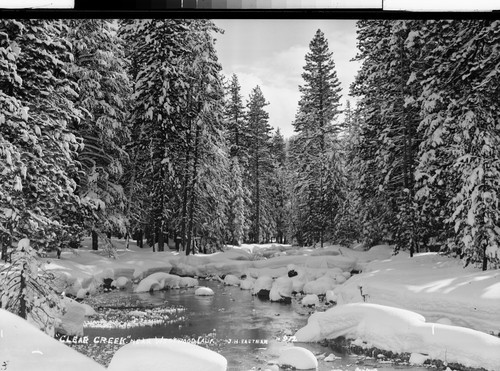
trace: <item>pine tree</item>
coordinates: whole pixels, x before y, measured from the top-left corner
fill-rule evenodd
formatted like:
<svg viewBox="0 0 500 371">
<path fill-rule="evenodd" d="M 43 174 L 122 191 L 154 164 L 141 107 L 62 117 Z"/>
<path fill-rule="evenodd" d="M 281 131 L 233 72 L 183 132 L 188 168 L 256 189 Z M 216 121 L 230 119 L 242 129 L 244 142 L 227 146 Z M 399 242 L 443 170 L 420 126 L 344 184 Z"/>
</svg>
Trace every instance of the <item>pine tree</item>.
<svg viewBox="0 0 500 371">
<path fill-rule="evenodd" d="M 3 289 L 1 303 L 3 307 L 32 321 L 51 334 L 60 308 L 59 298 L 51 289 L 53 277 L 41 270 L 36 256 L 45 248 L 64 247 L 82 228 L 77 224 L 79 201 L 75 194 L 78 165 L 75 159 L 81 143 L 68 129 L 69 124 L 80 118 L 80 112 L 74 108 L 78 87 L 68 77 L 66 67 L 71 61 L 71 47 L 62 36 L 66 30 L 61 21 L 36 20 L 1 20 L 0 25 L 0 104 L 2 108 L 0 115 L 0 184 L 0 233 L 3 257 L 9 263 L 3 265 L 0 277 L 0 285 Z M 9 252 L 14 241 L 20 241 L 17 248 Z"/>
<path fill-rule="evenodd" d="M 3 33 L 2 56 L 9 61 L 3 64 L 2 99 L 1 135 L 2 149 L 2 192 L 0 202 L 5 220 L 1 223 L 5 246 L 24 237 L 29 237 L 35 249 L 62 247 L 70 240 L 72 235 L 81 231 L 77 218 L 79 202 L 74 193 L 76 185 L 74 180 L 78 171 L 75 152 L 80 149 L 80 142 L 68 129 L 69 123 L 79 119 L 79 113 L 73 103 L 77 96 L 77 86 L 68 77 L 65 67 L 71 61 L 70 46 L 61 36 L 65 28 L 61 21 L 34 20 L 10 21 L 1 22 Z"/>
<path fill-rule="evenodd" d="M 249 164 L 249 172 L 250 176 L 252 209 L 251 214 L 251 227 L 249 235 L 250 240 L 256 243 L 263 241 L 268 237 L 274 228 L 269 213 L 270 210 L 269 205 L 271 197 L 269 191 L 270 178 L 272 175 L 273 169 L 270 151 L 271 128 L 268 122 L 269 114 L 263 109 L 268 105 L 259 86 L 257 86 L 251 92 L 248 103 L 247 123 L 250 133 Z"/>
<path fill-rule="evenodd" d="M 310 244 L 318 242 L 323 246 L 326 236 L 331 235 L 333 226 L 332 222 L 338 209 L 340 191 L 343 178 L 341 172 L 338 141 L 339 126 L 334 125 L 334 121 L 340 112 L 340 83 L 337 76 L 333 59 L 326 40 L 322 31 L 318 30 L 310 44 L 310 51 L 305 55 L 306 63 L 302 76 L 305 85 L 299 87 L 301 94 L 298 111 L 294 123 L 295 130 L 298 134 L 294 144 L 294 152 L 296 156 L 296 191 L 302 213 L 301 229 L 298 233 L 302 235 L 301 239 Z"/>
<path fill-rule="evenodd" d="M 286 144 L 283 136 L 278 128 L 272 137 L 271 144 L 271 152 L 274 170 L 274 174 L 272 178 L 273 182 L 273 191 L 272 198 L 273 202 L 272 211 L 274 222 L 276 228 L 274 235 L 277 243 L 286 243 L 288 227 L 286 213 L 286 207 L 288 199 L 287 182 L 287 163 Z"/>
<path fill-rule="evenodd" d="M 353 93 L 361 98 L 359 109 L 363 117 L 358 154 L 364 162 L 364 169 L 360 184 L 362 197 L 365 238 L 372 243 L 388 236 L 396 242 L 396 250 L 402 248 L 409 249 L 411 254 L 418 250 L 417 227 L 414 198 L 415 186 L 414 172 L 417 161 L 417 151 L 421 139 L 417 134 L 418 117 L 419 110 L 416 101 L 418 86 L 411 83 L 419 72 L 412 63 L 414 56 L 406 45 L 411 29 L 418 26 L 416 21 L 367 20 L 358 22 L 358 45 L 360 52 L 356 59 L 364 61 L 351 89 Z"/>
<path fill-rule="evenodd" d="M 227 211 L 228 219 L 228 235 L 230 244 L 238 246 L 244 241 L 248 231 L 248 223 L 247 206 L 249 195 L 247 190 L 243 183 L 243 176 L 237 155 L 231 158 L 231 166 L 230 170 L 231 178 L 230 188 L 232 193 L 230 200 L 229 207 Z"/>
<path fill-rule="evenodd" d="M 63 311 L 63 305 L 59 295 L 52 287 L 55 278 L 52 273 L 43 270 L 42 265 L 37 258 L 37 252 L 31 247 L 29 239 L 21 239 L 11 257 L 11 264 L 5 265 L 0 268 L 0 283 L 2 287 L 2 291 L 0 294 L 0 307 L 18 315 L 23 318 L 33 323 L 43 331 L 53 336 L 59 318 Z"/>
<path fill-rule="evenodd" d="M 497 126 L 499 118 L 499 74 L 497 66 L 499 55 L 498 47 L 500 23 L 496 21 L 471 21 L 428 21 L 417 35 L 422 41 L 421 57 L 425 66 L 422 94 L 419 100 L 422 106 L 422 120 L 419 128 L 425 133 L 426 139 L 421 147 L 421 157 L 418 172 L 421 187 L 418 194 L 422 204 L 426 206 L 431 215 L 436 215 L 444 230 L 453 230 L 454 234 L 443 234 L 445 244 L 443 249 L 462 255 L 465 264 L 479 262 L 484 270 L 497 267 L 499 263 L 500 230 L 498 226 L 500 215 L 497 196 L 500 176 L 500 169 L 498 164 L 500 136 Z"/>
<path fill-rule="evenodd" d="M 230 145 L 230 154 L 232 157 L 236 156 L 241 164 L 246 164 L 248 161 L 248 152 L 249 137 L 248 128 L 245 124 L 245 114 L 243 100 L 240 92 L 241 90 L 237 75 L 233 74 L 227 90 L 226 115 L 228 138 Z"/>
<path fill-rule="evenodd" d="M 72 123 L 74 133 L 83 138 L 84 148 L 79 154 L 78 159 L 82 165 L 85 176 L 78 179 L 79 186 L 77 191 L 83 203 L 93 211 L 94 217 L 91 224 L 93 235 L 93 249 L 97 249 L 97 234 L 113 232 L 125 235 L 127 222 L 124 215 L 125 195 L 120 180 L 123 174 L 123 165 L 127 160 L 127 154 L 122 148 L 129 139 L 129 130 L 125 124 L 127 113 L 127 101 L 130 94 L 130 84 L 125 69 L 122 40 L 117 36 L 116 24 L 108 20 L 86 19 L 84 20 L 70 20 L 66 21 L 70 30 L 68 36 L 73 45 L 74 62 L 72 73 L 79 86 L 79 98 L 76 105 L 87 114 L 82 121 Z M 110 247 L 110 241 L 105 245 Z"/>
</svg>

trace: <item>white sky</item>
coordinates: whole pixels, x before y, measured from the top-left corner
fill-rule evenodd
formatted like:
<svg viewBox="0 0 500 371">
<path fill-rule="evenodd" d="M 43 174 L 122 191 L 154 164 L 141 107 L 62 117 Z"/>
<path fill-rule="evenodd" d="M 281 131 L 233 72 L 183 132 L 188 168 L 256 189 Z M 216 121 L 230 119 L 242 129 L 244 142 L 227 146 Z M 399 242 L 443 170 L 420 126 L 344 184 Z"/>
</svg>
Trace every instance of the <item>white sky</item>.
<svg viewBox="0 0 500 371">
<path fill-rule="evenodd" d="M 225 34 L 217 35 L 216 49 L 224 73 L 228 78 L 235 72 L 238 76 L 244 101 L 246 102 L 251 91 L 256 85 L 260 86 L 266 99 L 270 103 L 266 108 L 270 116 L 270 124 L 275 128 L 279 127 L 285 138 L 294 135 L 292 123 L 294 119 L 300 94 L 298 88 L 303 82 L 301 75 L 305 64 L 305 55 L 309 49 L 309 44 L 318 28 L 322 30 L 329 43 L 330 52 L 332 51 L 337 73 L 343 90 L 341 101 L 344 105 L 346 99 L 354 101 L 353 97 L 348 97 L 349 87 L 353 81 L 360 63 L 349 61 L 357 54 L 355 20 L 269 20 L 235 19 L 225 20 L 219 19 L 214 21 L 217 26 L 225 30 Z"/>
</svg>

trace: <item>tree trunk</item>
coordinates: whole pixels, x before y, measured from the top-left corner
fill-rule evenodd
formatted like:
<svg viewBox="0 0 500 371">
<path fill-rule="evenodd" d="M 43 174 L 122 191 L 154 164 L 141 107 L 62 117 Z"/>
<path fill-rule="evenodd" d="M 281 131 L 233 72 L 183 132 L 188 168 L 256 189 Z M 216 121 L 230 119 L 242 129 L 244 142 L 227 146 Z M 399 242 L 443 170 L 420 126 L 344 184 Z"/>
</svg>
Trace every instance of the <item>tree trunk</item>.
<svg viewBox="0 0 500 371">
<path fill-rule="evenodd" d="M 143 235 L 144 233 L 142 229 L 141 228 L 138 232 L 137 237 L 137 245 L 141 248 L 143 248 Z"/>
<path fill-rule="evenodd" d="M 257 146 L 256 153 L 255 171 L 256 193 L 255 202 L 256 212 L 255 223 L 254 242 L 259 244 L 260 240 L 260 190 L 259 167 L 259 159 L 258 148 Z"/>
<path fill-rule="evenodd" d="M 163 225 L 163 221 L 160 222 L 160 223 L 158 235 L 158 251 L 164 252 L 164 242 Z"/>
<path fill-rule="evenodd" d="M 488 261 L 486 251 L 487 245 L 485 244 L 483 248 L 483 253 L 482 266 L 482 270 L 485 271 L 487 270 L 487 265 Z"/>
<path fill-rule="evenodd" d="M 24 271 L 25 273 L 27 269 L 27 263 L 24 263 L 22 269 L 20 273 L 20 279 L 19 300 L 19 316 L 25 319 L 27 319 L 27 311 L 26 298 L 26 294 L 25 292 L 27 284 L 26 283 L 26 279 L 24 275 Z"/>
<path fill-rule="evenodd" d="M 96 231 L 94 230 L 93 229 L 91 233 L 92 235 L 92 250 L 98 250 L 98 235 Z"/>
<path fill-rule="evenodd" d="M 191 148 L 191 121 L 189 121 L 189 130 L 186 139 L 187 144 L 186 153 L 185 173 L 184 180 L 183 194 L 182 215 L 182 219 L 181 217 L 182 222 L 181 233 L 182 249 L 185 250 L 186 248 L 186 240 L 187 218 L 188 195 L 189 177 L 190 156 Z"/>
<path fill-rule="evenodd" d="M 190 190 L 191 188 L 191 193 L 189 209 L 189 214 L 188 237 L 186 252 L 186 256 L 190 254 L 192 249 L 194 254 L 194 249 L 195 248 L 191 249 L 194 219 L 194 211 L 196 198 L 196 194 L 195 190 L 197 178 L 197 170 L 199 158 L 198 147 L 199 138 L 201 129 L 199 125 L 196 126 L 194 149 L 194 160 L 192 174 L 192 180 Z"/>
</svg>

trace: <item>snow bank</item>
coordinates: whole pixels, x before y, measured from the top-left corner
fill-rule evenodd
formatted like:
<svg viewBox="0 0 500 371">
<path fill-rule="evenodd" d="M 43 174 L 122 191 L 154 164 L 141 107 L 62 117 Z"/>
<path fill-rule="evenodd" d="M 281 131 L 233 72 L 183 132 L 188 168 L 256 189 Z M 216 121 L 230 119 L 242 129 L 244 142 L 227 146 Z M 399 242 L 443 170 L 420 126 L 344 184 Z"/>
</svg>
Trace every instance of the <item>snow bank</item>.
<svg viewBox="0 0 500 371">
<path fill-rule="evenodd" d="M 375 261 L 367 264 L 363 273 L 352 277 L 344 284 L 335 289 L 339 304 L 366 302 L 402 308 L 410 310 L 421 314 L 431 321 L 435 322 L 442 318 L 447 318 L 453 324 L 495 334 L 500 333 L 500 270 L 492 270 L 483 272 L 473 267 L 464 268 L 460 260 L 447 257 L 433 253 L 417 254 L 411 259 L 406 253 L 402 252 L 390 259 L 381 261 Z"/>
<path fill-rule="evenodd" d="M 300 370 L 314 369 L 318 369 L 318 362 L 316 358 L 312 352 L 307 349 L 300 347 L 290 347 L 292 348 L 287 348 L 280 352 L 280 356 L 277 363 L 281 366 L 288 365 Z"/>
<path fill-rule="evenodd" d="M 217 353 L 202 347 L 182 341 L 169 339 L 145 339 L 141 341 L 128 344 L 119 349 L 115 354 L 107 370 L 110 371 L 157 371 L 169 369 L 177 371 L 226 371 L 227 367 L 227 361 L 224 357 Z"/>
<path fill-rule="evenodd" d="M 0 341 L 0 365 L 5 364 L 8 371 L 24 371 L 28 370 L 47 371 L 61 370 L 82 371 L 105 371 L 105 368 L 97 363 L 44 333 L 37 328 L 21 318 L 7 311 L 0 309 L 0 328 L 1 332 Z"/>
<path fill-rule="evenodd" d="M 469 367 L 485 368 L 489 370 L 500 370 L 500 338 L 466 328 L 433 323 L 426 323 L 422 315 L 406 310 L 374 304 L 362 303 L 354 303 L 334 307 L 325 312 L 318 312 L 311 315 L 306 326 L 300 329 L 295 335 L 298 342 L 309 342 L 344 337 L 361 341 L 368 347 L 374 347 L 399 353 L 407 352 L 427 355 L 431 358 L 449 362 L 456 362 Z"/>
</svg>

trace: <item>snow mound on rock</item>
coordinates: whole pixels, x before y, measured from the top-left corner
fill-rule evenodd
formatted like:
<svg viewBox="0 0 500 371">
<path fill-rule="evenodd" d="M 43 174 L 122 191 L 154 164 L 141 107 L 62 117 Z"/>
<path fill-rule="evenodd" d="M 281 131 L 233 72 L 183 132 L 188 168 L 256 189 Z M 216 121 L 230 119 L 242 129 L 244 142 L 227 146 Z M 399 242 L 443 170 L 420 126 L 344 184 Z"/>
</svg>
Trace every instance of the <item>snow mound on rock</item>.
<svg viewBox="0 0 500 371">
<path fill-rule="evenodd" d="M 204 286 L 197 288 L 195 291 L 195 295 L 200 296 L 212 296 L 214 295 L 214 291 L 211 288 L 207 287 L 202 287 Z"/>
<path fill-rule="evenodd" d="M 157 280 L 148 278 L 144 278 L 134 290 L 135 293 L 144 292 L 157 291 L 162 289 L 163 288 Z"/>
<path fill-rule="evenodd" d="M 249 277 L 248 277 L 245 279 L 240 281 L 240 288 L 244 290 L 252 290 L 254 285 L 255 280 Z"/>
<path fill-rule="evenodd" d="M 301 302 L 303 306 L 313 306 L 311 305 L 319 306 L 319 299 L 317 295 L 313 294 L 309 294 L 304 297 Z"/>
<path fill-rule="evenodd" d="M 312 352 L 307 349 L 300 347 L 292 347 L 283 350 L 280 354 L 280 356 L 277 363 L 281 366 L 286 365 L 294 367 L 296 369 L 302 370 L 307 369 L 317 369 L 318 365 L 318 361 Z"/>
<path fill-rule="evenodd" d="M 262 290 L 266 290 L 270 291 L 272 287 L 273 283 L 273 279 L 269 276 L 261 276 L 256 280 L 254 284 L 252 294 L 256 295 Z"/>
<path fill-rule="evenodd" d="M 240 284 L 240 280 L 238 277 L 234 275 L 229 274 L 225 276 L 224 280 L 224 284 L 227 285 L 237 286 Z"/>
<path fill-rule="evenodd" d="M 140 341 L 128 344 L 119 349 L 113 357 L 107 371 L 139 371 L 143 370 L 152 371 L 158 371 L 168 369 L 178 371 L 226 371 L 227 367 L 227 360 L 221 355 L 208 349 L 182 341 L 170 339 L 145 339 Z"/>
<path fill-rule="evenodd" d="M 373 347 L 398 353 L 412 353 L 427 354 L 429 358 L 458 363 L 468 367 L 482 367 L 489 370 L 500 370 L 500 338 L 481 332 L 466 328 L 435 323 L 427 323 L 422 315 L 407 310 L 374 304 L 362 303 L 354 303 L 334 307 L 325 312 L 318 312 L 311 315 L 306 326 L 299 330 L 295 335 L 298 342 L 312 342 L 324 339 L 334 339 L 342 336 L 351 339 L 359 339 L 368 347 Z"/>
<path fill-rule="evenodd" d="M 286 298 L 291 298 L 292 294 L 293 287 L 293 283 L 292 279 L 287 276 L 283 276 L 278 278 L 273 282 L 272 287 L 270 291 L 269 297 L 271 301 L 280 301 Z"/>
</svg>

